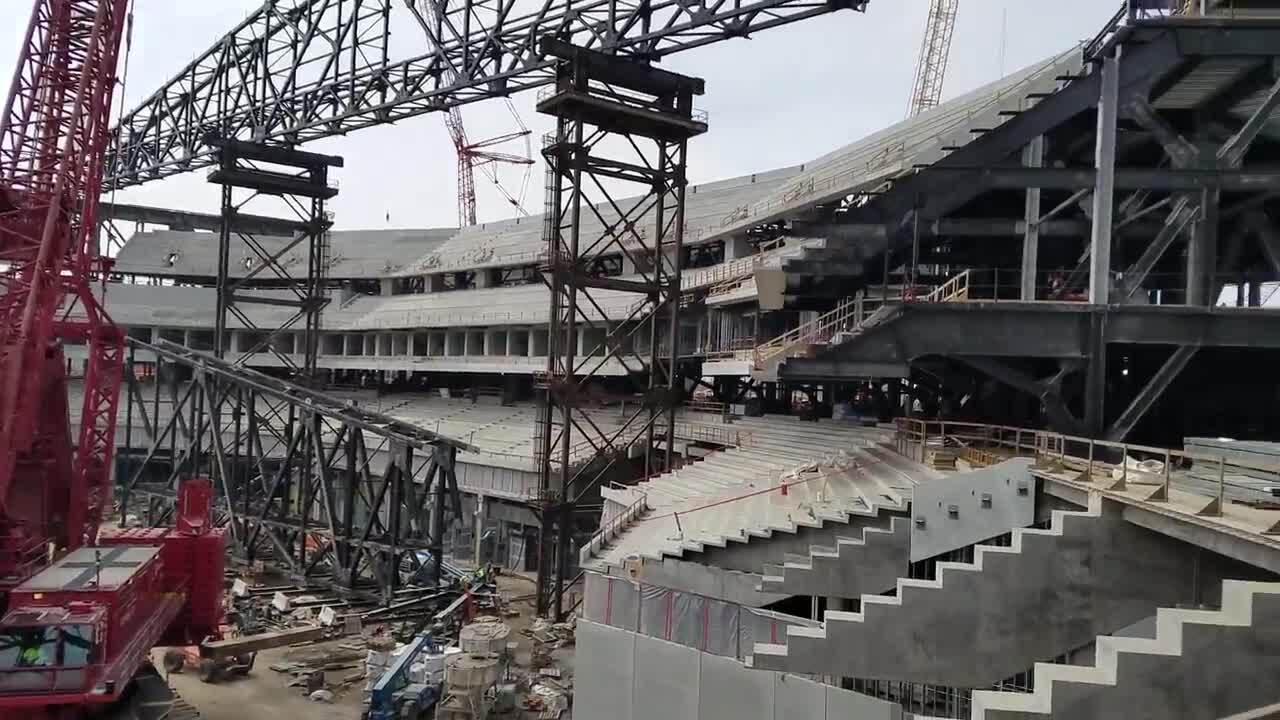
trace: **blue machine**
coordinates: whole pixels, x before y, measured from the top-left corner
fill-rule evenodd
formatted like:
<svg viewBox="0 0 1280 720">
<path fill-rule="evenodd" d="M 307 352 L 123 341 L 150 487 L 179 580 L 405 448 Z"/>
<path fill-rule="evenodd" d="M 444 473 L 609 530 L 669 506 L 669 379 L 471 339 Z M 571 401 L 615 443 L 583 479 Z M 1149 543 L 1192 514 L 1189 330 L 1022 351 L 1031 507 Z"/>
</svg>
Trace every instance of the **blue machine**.
<svg viewBox="0 0 1280 720">
<path fill-rule="evenodd" d="M 397 720 L 422 717 L 439 701 L 439 690 L 435 685 L 410 683 L 409 672 L 416 659 L 424 652 L 435 653 L 440 652 L 429 634 L 425 633 L 416 636 L 402 653 L 376 682 L 371 692 L 369 709 L 367 715 L 368 720 Z"/>
</svg>

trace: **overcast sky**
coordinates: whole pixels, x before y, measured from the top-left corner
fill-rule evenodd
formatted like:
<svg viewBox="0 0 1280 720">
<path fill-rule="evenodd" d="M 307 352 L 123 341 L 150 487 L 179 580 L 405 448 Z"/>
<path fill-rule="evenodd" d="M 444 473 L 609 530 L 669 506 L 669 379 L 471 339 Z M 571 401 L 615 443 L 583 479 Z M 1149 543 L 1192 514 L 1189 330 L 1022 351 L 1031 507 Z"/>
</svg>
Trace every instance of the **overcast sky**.
<svg viewBox="0 0 1280 720">
<path fill-rule="evenodd" d="M 672 56 L 663 67 L 707 79 L 707 93 L 698 104 L 710 113 L 711 132 L 691 143 L 689 163 L 692 182 L 703 182 L 805 162 L 904 118 L 929 0 L 872 0 L 866 14 L 843 11 Z M 428 227 L 456 225 L 455 155 L 439 115 L 430 115 L 307 145 L 310 150 L 345 155 L 346 167 L 336 172 L 342 192 L 332 204 L 338 228 Z M 962 0 L 943 95 L 952 97 L 1090 38 L 1115 11 L 1117 0 Z M 134 0 L 136 21 L 124 104 L 130 109 L 255 8 L 263 0 Z M 219 193 L 198 172 L 120 192 L 117 201 L 216 212 Z M 12 18 L 0 32 L 0 77 L 9 79 L 33 0 L 0 0 L 0 17 Z M 515 127 L 503 103 L 495 101 L 463 109 L 472 139 L 508 132 Z M 399 0 L 393 0 L 393 48 L 413 47 L 421 33 Z M 483 178 L 478 178 L 480 221 L 510 217 L 514 213 Z M 551 119 L 534 113 L 532 96 L 528 92 L 513 101 L 536 139 L 552 127 Z M 533 214 L 541 211 L 543 176 L 536 168 L 524 204 Z M 519 172 L 503 175 L 508 185 L 518 186 Z"/>
</svg>

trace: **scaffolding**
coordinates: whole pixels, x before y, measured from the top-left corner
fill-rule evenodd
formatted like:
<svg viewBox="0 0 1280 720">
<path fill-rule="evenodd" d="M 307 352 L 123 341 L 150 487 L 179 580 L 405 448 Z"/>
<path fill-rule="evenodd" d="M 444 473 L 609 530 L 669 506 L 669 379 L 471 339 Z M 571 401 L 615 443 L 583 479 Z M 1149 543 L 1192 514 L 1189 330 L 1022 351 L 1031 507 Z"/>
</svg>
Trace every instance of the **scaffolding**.
<svg viewBox="0 0 1280 720">
<path fill-rule="evenodd" d="M 561 619 L 564 614 L 564 592 L 577 578 L 569 579 L 573 530 L 581 505 L 620 461 L 642 463 L 646 477 L 671 468 L 675 443 L 674 412 L 682 393 L 677 381 L 687 140 L 706 131 L 706 121 L 693 110 L 693 96 L 703 94 L 703 81 L 648 67 L 645 63 L 592 51 L 549 37 L 541 39 L 542 53 L 557 59 L 555 84 L 539 95 L 537 111 L 557 117 L 557 128 L 542 150 L 548 167 L 545 263 L 540 270 L 551 296 L 547 371 L 537 379 L 541 404 L 536 445 L 540 470 L 540 490 L 536 508 L 541 522 L 537 611 Z M 589 397 L 596 374 L 610 362 L 648 378 L 640 401 L 618 423 L 596 422 Z M 633 299 L 622 318 L 610 317 L 603 307 L 616 306 L 619 293 Z M 571 450 L 586 441 L 590 449 L 586 458 L 574 458 Z"/>
</svg>

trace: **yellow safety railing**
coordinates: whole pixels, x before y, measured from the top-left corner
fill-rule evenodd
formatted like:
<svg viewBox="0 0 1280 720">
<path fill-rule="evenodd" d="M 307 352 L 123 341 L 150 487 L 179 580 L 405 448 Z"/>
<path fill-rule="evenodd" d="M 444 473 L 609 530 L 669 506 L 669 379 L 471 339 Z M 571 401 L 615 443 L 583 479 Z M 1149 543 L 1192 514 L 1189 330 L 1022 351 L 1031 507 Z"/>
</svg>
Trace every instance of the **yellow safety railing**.
<svg viewBox="0 0 1280 720">
<path fill-rule="evenodd" d="M 965 270 L 951 278 L 924 296 L 919 299 L 924 302 L 951 302 L 967 300 L 969 296 L 969 270 Z"/>
<path fill-rule="evenodd" d="M 801 345 L 815 345 L 829 343 L 838 333 L 855 331 L 883 301 L 864 298 L 851 298 L 839 304 L 836 308 L 773 339 L 754 348 L 751 352 L 751 359 L 756 369 L 763 369 L 768 362 Z"/>
</svg>

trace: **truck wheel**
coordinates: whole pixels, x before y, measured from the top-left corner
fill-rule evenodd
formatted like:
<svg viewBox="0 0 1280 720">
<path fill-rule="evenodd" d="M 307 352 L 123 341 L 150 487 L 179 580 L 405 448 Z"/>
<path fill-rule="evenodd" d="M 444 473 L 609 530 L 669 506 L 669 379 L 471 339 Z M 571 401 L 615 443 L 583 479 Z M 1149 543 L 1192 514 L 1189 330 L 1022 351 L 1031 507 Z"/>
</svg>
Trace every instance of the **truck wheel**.
<svg viewBox="0 0 1280 720">
<path fill-rule="evenodd" d="M 174 648 L 170 648 L 165 651 L 162 660 L 162 664 L 167 673 L 180 673 L 184 669 L 186 658 L 186 653 L 181 650 Z"/>
<path fill-rule="evenodd" d="M 199 662 L 197 673 L 200 680 L 205 683 L 212 683 L 216 681 L 218 672 L 218 665 L 214 660 L 208 659 L 203 659 Z"/>
</svg>

